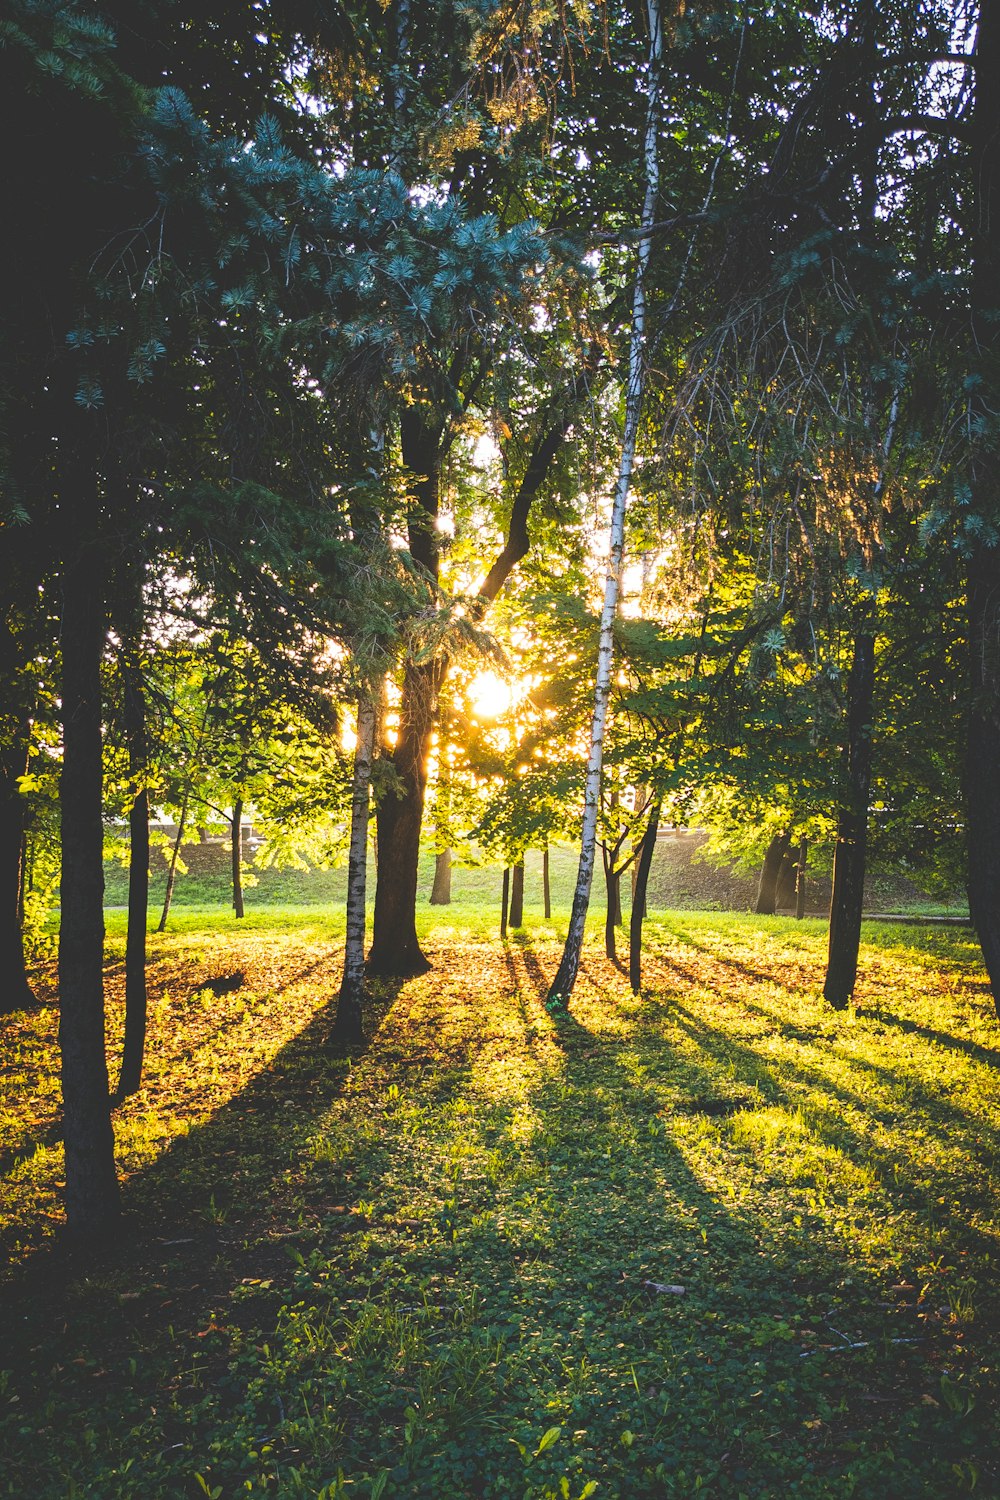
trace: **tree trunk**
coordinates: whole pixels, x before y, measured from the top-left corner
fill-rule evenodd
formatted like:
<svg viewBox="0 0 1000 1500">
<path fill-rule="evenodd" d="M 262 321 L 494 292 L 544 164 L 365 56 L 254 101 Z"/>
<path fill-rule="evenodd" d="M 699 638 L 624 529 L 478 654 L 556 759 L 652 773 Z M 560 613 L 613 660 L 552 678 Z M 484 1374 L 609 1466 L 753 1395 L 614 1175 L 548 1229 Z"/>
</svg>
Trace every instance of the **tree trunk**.
<svg viewBox="0 0 1000 1500">
<path fill-rule="evenodd" d="M 865 632 L 855 638 L 853 659 L 848 681 L 848 736 L 845 751 L 846 786 L 844 803 L 840 809 L 834 863 L 830 919 L 828 964 L 823 996 L 836 1010 L 847 1008 L 856 982 L 863 905 L 871 767 L 875 661 L 875 637 Z"/>
<path fill-rule="evenodd" d="M 176 870 L 185 829 L 191 791 L 187 790 L 182 801 L 176 835 L 172 848 L 169 866 L 163 907 L 157 929 L 161 933 L 165 931 L 171 904 L 176 875 Z"/>
<path fill-rule="evenodd" d="M 638 264 L 633 293 L 624 429 L 610 525 L 609 557 L 601 619 L 596 682 L 585 788 L 579 867 L 564 951 L 547 998 L 554 1005 L 569 1003 L 578 973 L 594 869 L 603 757 L 603 746 L 613 664 L 613 634 L 619 594 L 624 543 L 624 525 L 645 387 L 646 308 L 645 280 L 650 256 L 650 238 L 644 235 L 638 241 Z M 643 228 L 655 222 L 659 184 L 657 138 L 660 118 L 659 87 L 663 36 L 658 0 L 646 0 L 650 35 L 647 83 L 647 113 L 644 137 L 645 193 L 640 222 Z"/>
<path fill-rule="evenodd" d="M 510 887 L 510 869 L 505 867 L 503 874 L 500 932 L 501 940 L 506 940 L 508 928 L 508 911 Z"/>
<path fill-rule="evenodd" d="M 89 464 L 79 493 L 68 483 L 62 495 L 77 540 L 64 572 L 61 622 L 63 763 L 60 785 L 62 870 L 60 892 L 61 909 L 58 964 L 67 1224 L 73 1235 L 90 1241 L 108 1232 L 118 1218 L 119 1204 L 106 1056 L 103 980 L 103 877 L 101 665 L 105 635 L 104 592 L 95 542 L 98 533 L 99 506 L 94 468 Z"/>
<path fill-rule="evenodd" d="M 435 869 L 430 901 L 430 905 L 448 905 L 451 901 L 451 876 L 452 858 L 450 849 L 438 850 L 435 859 Z"/>
<path fill-rule="evenodd" d="M 800 842 L 796 869 L 795 892 L 795 915 L 797 919 L 801 919 L 805 916 L 807 888 L 806 866 L 807 862 L 808 840 L 803 837 Z"/>
<path fill-rule="evenodd" d="M 1000 1012 L 1000 548 L 979 547 L 971 563 L 969 585 L 970 671 L 972 688 L 965 759 L 965 789 L 967 810 L 968 890 L 971 917 L 981 946 L 998 1016 Z"/>
<path fill-rule="evenodd" d="M 633 910 L 637 899 L 636 895 L 638 884 L 638 863 L 639 851 L 637 850 L 634 858 L 631 875 L 631 896 Z M 641 913 L 643 917 L 648 916 L 648 908 Z M 641 839 L 639 848 L 641 851 Z"/>
<path fill-rule="evenodd" d="M 147 1028 L 146 944 L 150 858 L 148 789 L 142 784 L 136 788 L 129 816 L 130 842 L 128 908 L 125 967 L 125 1027 L 121 1069 L 115 1096 L 116 1103 L 135 1093 L 140 1088 Z M 131 776 L 135 782 L 146 775 L 145 708 L 140 674 L 137 664 L 123 663 L 125 722 Z"/>
<path fill-rule="evenodd" d="M 513 864 L 511 888 L 509 922 L 511 928 L 520 929 L 523 925 L 524 887 L 525 866 L 523 857 Z"/>
<path fill-rule="evenodd" d="M 775 903 L 776 909 L 787 910 L 793 907 L 795 902 L 795 890 L 797 866 L 797 854 L 788 849 L 784 854 L 778 876 L 775 895 Z"/>
<path fill-rule="evenodd" d="M 547 921 L 551 920 L 550 860 L 550 856 L 548 844 L 543 848 L 542 874 L 544 919 Z"/>
<path fill-rule="evenodd" d="M 242 797 L 236 797 L 232 808 L 231 827 L 231 854 L 233 905 L 236 919 L 243 919 L 245 915 L 242 873 L 242 822 L 244 802 Z"/>
<path fill-rule="evenodd" d="M 373 922 L 373 940 L 367 963 L 370 975 L 404 976 L 425 973 L 431 967 L 420 948 L 416 932 L 416 908 L 420 835 L 427 780 L 427 767 L 435 704 L 442 668 L 438 662 L 414 665 L 409 663 L 405 670 L 398 739 L 390 758 L 400 784 L 399 792 L 389 789 L 379 803 L 377 817 L 380 853 Z"/>
<path fill-rule="evenodd" d="M 17 778 L 26 774 L 28 768 L 30 724 L 19 725 L 17 740 L 2 756 L 0 767 L 0 1014 L 8 1014 L 32 1006 L 35 999 L 27 975 L 23 938 L 24 828 L 24 805 Z"/>
<path fill-rule="evenodd" d="M 606 956 L 613 962 L 617 961 L 616 942 L 616 928 L 622 924 L 620 889 L 620 871 L 615 868 L 612 863 L 606 862 L 605 867 L 606 899 L 605 941 Z"/>
<path fill-rule="evenodd" d="M 641 958 L 643 921 L 646 915 L 648 880 L 656 844 L 661 805 L 657 800 L 652 806 L 648 823 L 641 842 L 636 864 L 636 875 L 630 924 L 629 967 L 629 978 L 633 993 L 639 994 L 641 989 Z"/>
<path fill-rule="evenodd" d="M 380 803 L 378 815 L 379 856 L 369 973 L 403 977 L 424 972 L 431 967 L 419 948 L 415 927 L 420 832 L 426 791 L 428 754 L 438 694 L 448 666 L 445 659 L 408 665 L 404 673 L 398 738 L 390 758 L 399 783 L 399 796 L 388 794 Z M 415 564 L 436 588 L 440 561 L 437 535 L 441 466 L 454 430 L 450 415 L 427 421 L 427 407 L 405 407 L 400 420 L 401 457 L 411 476 L 412 492 L 407 521 L 409 549 Z M 478 620 L 500 592 L 518 561 L 528 553 L 530 541 L 527 524 L 532 504 L 571 426 L 572 409 L 561 409 L 534 446 L 513 502 L 505 542 L 477 592 Z M 570 380 L 564 405 L 571 408 L 588 388 L 585 375 Z"/>
<path fill-rule="evenodd" d="M 763 860 L 754 910 L 756 914 L 774 915 L 776 908 L 778 881 L 791 838 L 791 833 L 786 831 L 772 837 Z"/>
<path fill-rule="evenodd" d="M 970 912 L 980 942 L 998 1016 L 1000 1012 L 1000 548 L 981 539 L 974 543 L 969 566 L 968 594 L 970 698 L 964 771 L 968 857 L 967 883 Z M 1000 331 L 996 315 L 1000 264 L 1000 98 L 995 82 L 1000 64 L 1000 7 L 995 0 L 981 0 L 976 45 L 975 101 L 972 116 L 972 179 L 975 185 L 972 309 L 976 345 L 980 358 L 979 383 L 971 395 L 970 424 L 983 432 L 973 451 L 972 486 L 977 515 L 994 529 L 998 520 L 997 483 L 998 459 L 994 416 Z"/>
<path fill-rule="evenodd" d="M 344 965 L 333 1032 L 334 1042 L 347 1045 L 358 1044 L 363 1040 L 362 1009 L 364 994 L 367 869 L 367 845 L 369 818 L 371 777 L 377 715 L 374 697 L 364 691 L 359 699 L 356 743 L 354 757 L 350 848 L 349 852 Z"/>
</svg>

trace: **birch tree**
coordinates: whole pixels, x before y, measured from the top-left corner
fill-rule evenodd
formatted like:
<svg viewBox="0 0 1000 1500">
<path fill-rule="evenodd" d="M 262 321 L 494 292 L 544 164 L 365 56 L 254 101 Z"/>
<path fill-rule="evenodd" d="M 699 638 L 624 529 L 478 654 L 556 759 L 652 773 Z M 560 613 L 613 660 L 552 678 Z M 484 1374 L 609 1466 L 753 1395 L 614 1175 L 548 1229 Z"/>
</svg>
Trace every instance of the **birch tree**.
<svg viewBox="0 0 1000 1500">
<path fill-rule="evenodd" d="M 623 435 L 610 522 L 609 555 L 601 617 L 594 704 L 585 785 L 580 861 L 564 953 L 547 997 L 550 1004 L 565 1004 L 572 993 L 578 972 L 594 870 L 604 745 L 614 657 L 613 630 L 618 605 L 624 547 L 624 529 L 644 393 L 647 313 L 646 282 L 659 189 L 657 135 L 660 116 L 660 81 L 663 46 L 662 20 L 659 0 L 647 0 L 649 42 L 644 151 L 645 189 L 637 251 L 637 267 L 633 291 Z"/>
</svg>

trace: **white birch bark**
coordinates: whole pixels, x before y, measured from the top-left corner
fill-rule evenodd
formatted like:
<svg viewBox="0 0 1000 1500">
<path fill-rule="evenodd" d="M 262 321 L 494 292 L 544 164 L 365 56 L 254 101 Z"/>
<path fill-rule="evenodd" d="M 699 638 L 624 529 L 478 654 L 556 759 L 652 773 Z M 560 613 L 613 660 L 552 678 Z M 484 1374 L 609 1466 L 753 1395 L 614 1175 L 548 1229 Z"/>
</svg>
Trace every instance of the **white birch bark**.
<svg viewBox="0 0 1000 1500">
<path fill-rule="evenodd" d="M 366 915 L 367 848 L 372 761 L 374 752 L 376 717 L 375 700 L 368 691 L 362 689 L 358 701 L 356 742 L 353 768 L 351 830 L 349 850 L 344 965 L 333 1036 L 341 1043 L 356 1043 L 362 1040 L 362 1004 L 364 989 Z"/>
<path fill-rule="evenodd" d="M 554 1004 L 567 1004 L 577 978 L 594 870 L 604 742 L 613 666 L 613 630 L 618 604 L 624 544 L 624 527 L 645 385 L 646 321 L 645 281 L 651 250 L 651 235 L 641 233 L 638 243 L 638 262 L 634 287 L 623 439 L 611 515 L 609 556 L 601 620 L 594 704 L 585 788 L 579 869 L 564 952 L 547 1000 Z M 657 138 L 660 114 L 660 76 L 663 46 L 660 0 L 646 0 L 650 37 L 648 65 L 646 124 L 644 138 L 645 194 L 639 230 L 648 230 L 656 220 L 659 177 Z"/>
</svg>

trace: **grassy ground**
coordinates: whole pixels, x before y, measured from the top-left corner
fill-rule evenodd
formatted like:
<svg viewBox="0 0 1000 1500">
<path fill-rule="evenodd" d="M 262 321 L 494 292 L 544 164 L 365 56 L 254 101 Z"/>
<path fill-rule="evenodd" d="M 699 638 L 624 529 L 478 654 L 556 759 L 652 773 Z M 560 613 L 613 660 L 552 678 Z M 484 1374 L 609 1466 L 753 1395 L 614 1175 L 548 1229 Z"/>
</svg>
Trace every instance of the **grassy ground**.
<svg viewBox="0 0 1000 1500">
<path fill-rule="evenodd" d="M 715 866 L 698 854 L 705 835 L 683 830 L 659 840 L 650 873 L 648 900 L 651 908 L 749 911 L 754 906 L 757 878 Z M 279 905 L 326 905 L 344 901 L 347 871 L 248 867 L 247 907 Z M 176 908 L 207 905 L 227 909 L 231 904 L 230 853 L 222 842 L 184 845 L 187 873 L 178 876 L 173 899 Z M 866 882 L 866 910 L 871 912 L 968 913 L 964 894 L 947 901 L 933 900 L 902 877 L 876 872 Z M 455 862 L 451 878 L 456 902 L 499 906 L 502 871 L 495 863 L 466 866 Z M 566 843 L 551 848 L 551 882 L 554 910 L 569 906 L 577 873 L 579 849 Z M 808 875 L 808 910 L 826 914 L 830 901 L 829 868 L 825 865 Z M 122 908 L 127 903 L 128 871 L 110 860 L 105 869 L 107 905 Z M 526 900 L 541 912 L 541 851 L 529 850 L 526 859 Z M 150 906 L 160 909 L 166 882 L 166 864 L 162 851 L 153 853 Z M 423 847 L 419 880 L 420 900 L 427 900 L 432 889 L 434 860 L 430 848 Z M 623 880 L 622 898 L 628 910 L 631 874 Z M 596 901 L 603 901 L 603 880 L 598 875 Z"/>
<path fill-rule="evenodd" d="M 502 948 L 482 907 L 424 913 L 433 972 L 376 997 L 365 1051 L 348 1061 L 324 1046 L 337 976 L 336 922 L 324 911 L 259 913 L 242 926 L 192 911 L 152 947 L 153 1041 L 146 1089 L 116 1116 L 127 1203 L 125 1232 L 103 1263 L 74 1262 L 56 1236 L 60 1159 L 52 1068 L 53 1006 L 12 1022 L 5 1042 L 1 1204 L 13 1263 L 0 1322 L 12 1334 L 0 1347 L 0 1495 L 54 1497 L 320 1496 L 652 1500 L 654 1496 L 931 1498 L 1000 1494 L 996 1264 L 1000 1034 L 970 937 L 963 933 L 867 927 L 857 1013 L 834 1016 L 819 997 L 825 934 L 821 923 L 682 913 L 650 922 L 649 992 L 638 1002 L 597 946 L 588 948 L 572 1014 L 550 1015 L 541 1001 L 559 952 L 557 929 L 537 922 Z M 217 999 L 193 992 L 199 980 L 240 968 L 246 987 Z M 111 934 L 112 1030 L 118 1024 L 121 930 Z"/>
</svg>

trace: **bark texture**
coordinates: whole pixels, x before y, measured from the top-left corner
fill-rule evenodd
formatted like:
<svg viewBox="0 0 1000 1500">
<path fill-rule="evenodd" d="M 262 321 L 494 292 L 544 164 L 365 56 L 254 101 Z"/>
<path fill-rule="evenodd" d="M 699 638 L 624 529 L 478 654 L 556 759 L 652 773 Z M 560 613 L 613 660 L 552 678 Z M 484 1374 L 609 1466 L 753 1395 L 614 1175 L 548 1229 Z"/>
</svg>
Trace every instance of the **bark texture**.
<svg viewBox="0 0 1000 1500">
<path fill-rule="evenodd" d="M 609 862 L 605 864 L 606 900 L 605 937 L 606 956 L 613 962 L 617 961 L 616 940 L 616 928 L 622 925 L 621 890 L 621 872 L 613 867 Z"/>
<path fill-rule="evenodd" d="M 971 915 L 980 942 L 998 1016 L 1000 1012 L 1000 548 L 981 539 L 974 542 L 968 580 L 970 702 L 964 772 L 968 838 L 968 891 Z M 1000 74 L 1000 6 L 996 0 L 981 0 L 976 48 L 978 62 L 971 136 L 975 206 L 973 241 L 973 322 L 981 368 L 981 384 L 972 399 L 984 434 L 992 432 L 990 406 L 994 406 L 1000 379 L 1000 330 L 997 319 L 1000 278 L 1000 93 L 995 82 Z M 973 454 L 972 488 L 977 513 L 995 527 L 1000 517 L 997 440 L 984 435 Z"/>
<path fill-rule="evenodd" d="M 875 666 L 875 638 L 864 632 L 856 637 L 848 685 L 848 736 L 845 751 L 845 794 L 839 814 L 834 860 L 829 935 L 828 964 L 823 995 L 836 1010 L 848 1006 L 856 983 L 862 916 L 867 845 L 867 828 L 871 773 Z"/>
<path fill-rule="evenodd" d="M 428 761 L 435 703 L 441 675 L 439 662 L 406 666 L 397 741 L 390 758 L 400 787 L 388 790 L 379 803 L 377 817 L 379 849 L 379 861 L 373 925 L 373 939 L 368 961 L 369 974 L 405 976 L 423 973 L 431 967 L 420 947 L 416 931 L 416 909 L 420 836 L 428 773 Z"/>
<path fill-rule="evenodd" d="M 794 907 L 798 855 L 790 847 L 784 855 L 778 877 L 776 889 L 776 909 L 787 910 Z"/>
<path fill-rule="evenodd" d="M 182 803 L 175 837 L 171 851 L 163 905 L 157 929 L 161 933 L 165 931 L 171 905 L 176 876 L 177 867 L 188 815 L 190 795 L 186 790 Z"/>
<path fill-rule="evenodd" d="M 776 909 L 778 881 L 781 873 L 783 862 L 791 841 L 791 832 L 785 831 L 773 836 L 765 853 L 758 884 L 758 888 L 754 910 L 756 914 L 774 915 Z"/>
<path fill-rule="evenodd" d="M 635 994 L 639 994 L 641 989 L 641 962 L 643 921 L 646 915 L 648 882 L 657 836 L 661 807 L 660 802 L 655 801 L 652 806 L 647 826 L 644 832 L 637 858 L 632 910 L 630 919 L 629 972 L 630 986 Z"/>
<path fill-rule="evenodd" d="M 17 729 L 6 751 L 2 754 L 0 768 L 0 1014 L 8 1014 L 34 1005 L 34 997 L 27 974 L 23 939 L 24 805 L 17 778 L 24 775 L 28 768 L 30 725 L 24 722 Z"/>
<path fill-rule="evenodd" d="M 231 822 L 231 853 L 233 906 L 236 919 L 242 919 L 245 915 L 242 869 L 243 858 L 242 839 L 242 826 L 244 802 L 242 797 L 237 797 L 233 803 Z"/>
<path fill-rule="evenodd" d="M 404 671 L 396 742 L 387 755 L 398 784 L 380 799 L 377 815 L 379 853 L 372 940 L 367 966 L 369 974 L 402 977 L 424 973 L 431 967 L 421 950 L 415 929 L 420 836 L 427 785 L 429 753 L 438 693 L 446 667 L 441 659 L 407 663 Z M 446 423 L 415 407 L 403 412 L 400 431 L 402 458 L 411 476 L 411 501 L 407 519 L 409 550 L 421 573 L 436 587 L 440 567 L 436 528 L 440 499 L 440 473 L 444 455 Z"/>
<path fill-rule="evenodd" d="M 511 928 L 518 929 L 523 926 L 525 865 L 523 858 L 513 864 L 512 871 L 510 901 L 509 924 Z"/>
<path fill-rule="evenodd" d="M 451 901 L 451 880 L 452 858 L 450 849 L 444 849 L 438 851 L 435 857 L 435 868 L 430 901 L 430 905 L 448 905 Z"/>
<path fill-rule="evenodd" d="M 807 892 L 807 877 L 806 870 L 807 864 L 808 842 L 807 838 L 802 838 L 800 842 L 796 867 L 795 894 L 795 915 L 797 919 L 801 919 L 805 916 Z"/>
<path fill-rule="evenodd" d="M 377 719 L 375 700 L 370 694 L 362 694 L 358 706 L 357 736 L 354 755 L 350 847 L 349 851 L 344 966 L 333 1033 L 335 1042 L 348 1045 L 360 1043 L 363 1039 L 362 1012 L 364 994 L 367 866 L 367 851 L 371 777 Z"/>
<path fill-rule="evenodd" d="M 99 508 L 93 467 L 80 465 L 64 489 L 64 505 L 74 513 L 66 518 L 74 540 L 64 572 L 61 629 L 64 757 L 60 788 L 62 863 L 60 894 L 61 910 L 58 962 L 67 1225 L 75 1237 L 91 1240 L 106 1234 L 118 1219 L 119 1205 L 106 1059 L 103 978 L 103 870 L 101 665 L 105 634 L 103 587 L 94 540 L 98 534 Z"/>
<path fill-rule="evenodd" d="M 579 968 L 594 871 L 605 731 L 613 665 L 613 632 L 618 603 L 624 546 L 624 526 L 645 387 L 646 317 L 646 276 L 650 255 L 650 237 L 641 235 L 638 244 L 638 262 L 633 292 L 624 428 L 610 524 L 609 556 L 601 618 L 598 662 L 584 796 L 580 860 L 564 951 L 547 997 L 553 1005 L 567 1004 L 571 997 Z M 663 39 L 659 0 L 646 0 L 649 31 L 646 122 L 644 136 L 645 193 L 640 223 L 643 229 L 655 222 L 659 183 L 657 140 L 660 117 L 660 73 Z"/>
<path fill-rule="evenodd" d="M 147 1028 L 146 939 L 148 908 L 150 846 L 148 791 L 144 785 L 137 785 L 129 815 L 130 842 L 127 933 L 126 942 L 126 976 L 125 1030 L 121 1069 L 114 1099 L 118 1102 L 138 1091 L 141 1083 Z M 145 776 L 146 769 L 145 706 L 140 672 L 135 661 L 123 664 L 125 723 L 131 775 L 134 782 Z"/>
<path fill-rule="evenodd" d="M 510 870 L 508 866 L 503 873 L 501 909 L 500 934 L 502 940 L 506 939 L 508 928 L 508 921 L 510 886 Z"/>
</svg>

